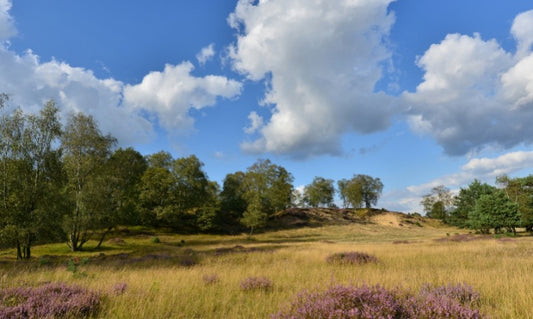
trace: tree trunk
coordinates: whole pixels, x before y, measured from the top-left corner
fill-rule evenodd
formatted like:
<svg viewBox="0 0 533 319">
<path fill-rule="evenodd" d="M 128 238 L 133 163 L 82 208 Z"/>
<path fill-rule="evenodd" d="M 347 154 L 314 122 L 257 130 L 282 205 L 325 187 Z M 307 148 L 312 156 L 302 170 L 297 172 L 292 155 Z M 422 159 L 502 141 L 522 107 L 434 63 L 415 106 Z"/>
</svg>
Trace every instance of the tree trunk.
<svg viewBox="0 0 533 319">
<path fill-rule="evenodd" d="M 18 239 L 16 240 L 17 254 L 17 260 L 19 260 L 23 259 L 22 256 L 22 251 L 20 243 Z"/>
<path fill-rule="evenodd" d="M 99 249 L 100 248 L 102 243 L 103 243 L 105 237 L 113 228 L 113 226 L 109 227 L 106 231 L 104 231 L 101 237 L 97 246 L 96 245 L 96 249 Z"/>
</svg>

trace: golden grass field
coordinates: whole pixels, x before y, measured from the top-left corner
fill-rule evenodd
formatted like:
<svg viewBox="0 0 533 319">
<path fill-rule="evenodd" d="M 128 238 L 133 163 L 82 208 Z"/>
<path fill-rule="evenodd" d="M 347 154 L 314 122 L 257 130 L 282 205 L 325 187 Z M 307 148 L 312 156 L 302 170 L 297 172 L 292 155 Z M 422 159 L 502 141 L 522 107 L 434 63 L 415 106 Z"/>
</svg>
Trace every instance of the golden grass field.
<svg viewBox="0 0 533 319">
<path fill-rule="evenodd" d="M 1 271 L 0 288 L 49 282 L 64 282 L 110 293 L 116 284 L 127 283 L 127 289 L 120 295 L 108 294 L 97 318 L 267 318 L 292 300 L 295 295 L 304 289 L 313 289 L 337 283 L 345 284 L 358 283 L 379 284 L 390 288 L 398 286 L 415 289 L 425 284 L 467 283 L 481 294 L 481 312 L 493 318 L 533 318 L 533 238 L 525 235 L 515 238 L 485 238 L 467 241 L 453 241 L 457 233 L 463 234 L 468 231 L 437 225 L 401 225 L 393 214 L 374 217 L 374 223 L 285 230 L 258 234 L 249 239 L 246 235 L 232 236 L 198 235 L 172 235 L 158 234 L 161 243 L 153 243 L 153 235 L 128 235 L 106 243 L 104 252 L 109 262 L 101 263 L 90 261 L 84 265 L 80 265 L 76 273 L 67 270 L 66 261 L 55 266 L 39 263 L 43 255 L 55 255 L 67 259 L 71 257 L 65 244 L 46 245 L 33 248 L 34 262 L 18 263 L 12 260 L 13 251 L 0 251 Z M 378 264 L 355 265 L 334 265 L 326 263 L 325 258 L 333 252 L 358 251 L 375 255 L 379 260 Z M 273 282 L 273 289 L 266 291 L 241 291 L 240 282 L 249 276 L 265 276 Z M 171 259 L 138 259 L 148 254 L 163 256 L 193 256 L 199 262 L 192 266 L 183 266 Z M 81 258 L 95 256 L 101 252 L 87 251 L 75 255 Z M 217 276 L 218 282 L 206 283 L 203 276 Z M 122 261 L 112 257 L 120 252 L 130 254 Z M 129 263 L 136 258 L 141 261 Z"/>
</svg>

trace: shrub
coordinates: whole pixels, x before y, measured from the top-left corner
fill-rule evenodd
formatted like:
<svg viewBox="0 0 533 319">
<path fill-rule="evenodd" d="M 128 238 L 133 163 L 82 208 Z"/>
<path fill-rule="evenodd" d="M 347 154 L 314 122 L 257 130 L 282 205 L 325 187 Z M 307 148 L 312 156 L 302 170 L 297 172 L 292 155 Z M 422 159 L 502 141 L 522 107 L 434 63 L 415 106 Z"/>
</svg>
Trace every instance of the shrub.
<svg viewBox="0 0 533 319">
<path fill-rule="evenodd" d="M 249 277 L 240 282 L 240 286 L 241 290 L 245 291 L 256 290 L 268 290 L 272 288 L 272 284 L 271 280 L 265 277 Z"/>
<path fill-rule="evenodd" d="M 152 239 L 152 243 L 157 243 L 155 244 L 160 243 L 160 240 L 158 236 L 156 236 Z"/>
<path fill-rule="evenodd" d="M 335 285 L 325 291 L 303 292 L 284 310 L 272 315 L 272 319 L 324 318 L 394 318 L 401 319 L 422 318 L 426 319 L 439 318 L 483 318 L 479 311 L 470 307 L 477 303 L 477 294 L 468 286 L 447 286 L 431 288 L 425 287 L 417 294 L 397 288 L 389 290 L 378 285 L 374 286 L 349 286 Z"/>
<path fill-rule="evenodd" d="M 326 261 L 329 263 L 352 264 L 358 264 L 375 263 L 379 260 L 374 256 L 365 253 L 359 252 L 342 252 L 340 253 L 336 253 L 331 255 L 327 257 Z"/>
<path fill-rule="evenodd" d="M 3 289 L 0 290 L 0 318 L 10 319 L 11 318 L 42 318 L 87 317 L 96 312 L 102 298 L 99 294 L 77 286 L 70 286 L 60 283 L 52 283 L 38 287 L 22 287 Z"/>
</svg>

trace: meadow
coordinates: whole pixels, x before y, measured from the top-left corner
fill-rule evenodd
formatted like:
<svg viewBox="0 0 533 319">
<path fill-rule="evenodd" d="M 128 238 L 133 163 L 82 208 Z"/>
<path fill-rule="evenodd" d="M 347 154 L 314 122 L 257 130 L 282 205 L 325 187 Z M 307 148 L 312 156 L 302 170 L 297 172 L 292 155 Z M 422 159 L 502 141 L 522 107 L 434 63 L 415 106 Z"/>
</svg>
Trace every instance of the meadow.
<svg viewBox="0 0 533 319">
<path fill-rule="evenodd" d="M 470 236 L 466 231 L 435 224 L 401 225 L 392 217 L 371 223 L 340 225 L 274 231 L 257 234 L 250 238 L 245 234 L 234 236 L 202 235 L 181 235 L 130 230 L 117 232 L 112 239 L 105 242 L 103 250 L 93 251 L 89 250 L 73 255 L 64 244 L 35 246 L 33 261 L 16 263 L 13 250 L 0 251 L 0 287 L 38 286 L 48 283 L 62 283 L 84 287 L 105 295 L 95 318 L 268 318 L 285 307 L 303 290 L 325 289 L 337 284 L 349 285 L 376 284 L 389 288 L 399 287 L 416 290 L 426 285 L 467 284 L 480 294 L 480 312 L 492 318 L 533 318 L 533 275 L 533 237 L 524 234 L 518 237 Z M 355 251 L 375 256 L 378 261 L 361 265 L 327 263 L 326 259 L 332 254 Z M 243 290 L 243 281 L 253 277 L 263 278 L 269 281 L 268 288 Z"/>
</svg>

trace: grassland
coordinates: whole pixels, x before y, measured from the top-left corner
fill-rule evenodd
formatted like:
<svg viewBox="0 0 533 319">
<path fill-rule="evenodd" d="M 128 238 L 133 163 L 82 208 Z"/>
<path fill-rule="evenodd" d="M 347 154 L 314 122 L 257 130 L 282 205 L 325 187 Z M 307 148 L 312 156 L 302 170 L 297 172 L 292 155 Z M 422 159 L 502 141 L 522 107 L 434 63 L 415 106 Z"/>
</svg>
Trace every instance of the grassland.
<svg viewBox="0 0 533 319">
<path fill-rule="evenodd" d="M 533 275 L 533 238 L 528 236 L 513 238 L 475 238 L 455 235 L 466 231 L 432 224 L 403 224 L 394 216 L 381 216 L 372 223 L 282 230 L 254 235 L 251 239 L 244 235 L 233 236 L 157 234 L 160 242 L 154 243 L 154 234 L 116 233 L 121 238 L 106 242 L 104 251 L 86 251 L 75 255 L 79 264 L 75 272 L 68 268 L 67 261 L 74 258 L 63 243 L 34 247 L 34 261 L 23 263 L 12 261 L 13 251 L 0 251 L 0 288 L 24 285 L 36 285 L 48 282 L 62 282 L 79 285 L 108 293 L 97 318 L 267 318 L 289 302 L 304 289 L 313 289 L 337 283 L 345 284 L 358 283 L 379 284 L 390 288 L 398 286 L 415 289 L 427 284 L 467 283 L 481 294 L 481 311 L 493 318 L 533 318 Z M 337 265 L 325 263 L 328 255 L 344 251 L 359 251 L 375 255 L 379 260 L 378 264 L 355 265 Z M 266 276 L 274 284 L 271 290 L 242 291 L 239 283 L 250 276 Z M 121 294 L 110 293 L 117 284 L 127 284 L 127 289 Z M 206 283 L 205 276 L 217 279 Z M 84 264 L 78 260 L 88 258 Z"/>
</svg>

